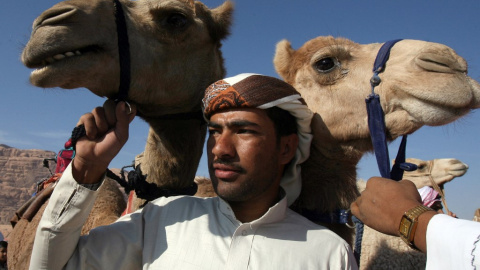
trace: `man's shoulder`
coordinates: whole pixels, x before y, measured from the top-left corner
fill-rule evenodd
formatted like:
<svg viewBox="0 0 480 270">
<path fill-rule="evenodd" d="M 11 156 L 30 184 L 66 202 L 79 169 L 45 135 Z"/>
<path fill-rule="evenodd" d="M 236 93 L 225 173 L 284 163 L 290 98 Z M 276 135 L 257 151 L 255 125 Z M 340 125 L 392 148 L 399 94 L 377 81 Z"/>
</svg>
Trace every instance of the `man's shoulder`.
<svg viewBox="0 0 480 270">
<path fill-rule="evenodd" d="M 287 209 L 286 215 L 285 222 L 288 222 L 292 226 L 296 226 L 298 230 L 304 230 L 309 232 L 309 234 L 320 234 L 324 237 L 332 238 L 332 240 L 337 240 L 340 242 L 344 242 L 343 238 L 342 238 L 332 231 L 326 227 L 322 225 L 317 224 L 313 222 L 301 215 L 290 209 Z"/>
<path fill-rule="evenodd" d="M 202 215 L 206 215 L 217 212 L 218 210 L 215 198 L 204 198 L 188 196 L 172 196 L 168 197 L 161 197 L 146 204 L 139 212 L 147 219 L 151 218 L 156 219 L 160 216 L 168 216 L 169 219 L 191 219 L 194 217 L 198 217 Z"/>
<path fill-rule="evenodd" d="M 311 221 L 305 217 L 292 210 L 288 208 L 286 212 L 286 219 L 296 224 L 299 224 L 299 226 L 303 226 L 309 229 L 316 229 L 320 230 L 324 229 L 328 230 L 326 227 L 315 223 Z"/>
<path fill-rule="evenodd" d="M 209 204 L 213 203 L 216 199 L 216 197 L 207 197 L 209 198 L 190 196 L 184 195 L 181 195 L 177 196 L 161 197 L 151 201 L 151 204 L 157 205 L 178 204 Z"/>
</svg>

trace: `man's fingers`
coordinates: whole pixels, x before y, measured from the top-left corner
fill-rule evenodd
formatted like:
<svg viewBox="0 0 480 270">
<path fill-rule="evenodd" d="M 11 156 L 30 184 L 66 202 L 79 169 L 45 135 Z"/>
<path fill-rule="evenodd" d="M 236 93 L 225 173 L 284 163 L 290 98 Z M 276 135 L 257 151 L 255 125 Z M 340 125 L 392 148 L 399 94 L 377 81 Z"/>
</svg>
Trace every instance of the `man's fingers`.
<svg viewBox="0 0 480 270">
<path fill-rule="evenodd" d="M 115 112 L 116 116 L 115 133 L 117 137 L 120 141 L 125 142 L 128 138 L 129 127 L 129 123 L 134 119 L 136 111 L 134 107 L 128 107 L 125 102 L 121 101 L 116 106 Z"/>
<path fill-rule="evenodd" d="M 104 134 L 108 131 L 111 126 L 110 126 L 106 117 L 106 113 L 103 107 L 97 107 L 92 110 L 92 113 L 95 119 L 95 122 L 99 135 L 103 135 Z M 87 134 L 88 136 L 88 131 Z"/>
<path fill-rule="evenodd" d="M 415 196 L 415 198 L 418 202 L 422 202 L 422 200 L 417 188 L 413 182 L 409 180 L 402 180 L 398 182 L 398 183 L 403 186 L 405 190 L 411 192 L 411 194 Z"/>
<path fill-rule="evenodd" d="M 86 134 L 86 136 L 90 139 L 95 139 L 98 133 L 97 127 L 95 122 L 95 118 L 93 114 L 92 113 L 88 113 L 81 116 L 77 124 L 77 126 L 81 125 L 83 124 L 85 128 Z"/>
<path fill-rule="evenodd" d="M 355 202 L 351 203 L 350 208 L 352 215 L 356 216 L 358 219 L 360 214 L 359 209 L 359 205 L 358 207 L 357 201 L 353 201 Z"/>
<path fill-rule="evenodd" d="M 415 184 L 412 181 L 405 179 L 398 182 L 399 183 L 405 187 L 405 188 L 412 189 L 412 188 L 416 189 L 416 188 Z"/>
<path fill-rule="evenodd" d="M 109 127 L 114 127 L 117 120 L 116 115 L 116 108 L 117 104 L 113 100 L 109 99 L 107 99 L 103 105 L 103 108 L 105 112 L 105 116 Z"/>
<path fill-rule="evenodd" d="M 117 105 L 115 113 L 116 113 L 117 119 L 118 121 L 122 121 L 122 125 L 129 124 L 134 118 L 136 114 L 136 109 L 135 105 L 128 104 L 122 101 L 117 104 Z"/>
</svg>

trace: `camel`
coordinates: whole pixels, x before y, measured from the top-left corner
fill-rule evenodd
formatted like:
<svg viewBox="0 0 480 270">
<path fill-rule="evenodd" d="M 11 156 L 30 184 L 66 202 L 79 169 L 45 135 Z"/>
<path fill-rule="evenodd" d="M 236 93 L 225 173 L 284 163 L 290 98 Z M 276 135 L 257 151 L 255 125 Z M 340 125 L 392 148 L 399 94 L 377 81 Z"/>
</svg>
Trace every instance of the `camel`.
<svg viewBox="0 0 480 270">
<path fill-rule="evenodd" d="M 123 192 L 119 189 L 116 182 L 110 178 L 106 178 L 103 185 L 98 189 L 99 195 L 94 204 L 93 208 L 82 229 L 81 234 L 87 234 L 93 228 L 110 224 L 117 220 L 125 209 L 126 205 Z M 44 203 L 30 221 L 24 218 L 19 219 L 12 231 L 9 237 L 9 252 L 7 255 L 10 269 L 28 269 L 30 261 L 30 255 L 32 251 L 37 226 L 48 203 Z"/>
<path fill-rule="evenodd" d="M 340 209 L 347 209 L 359 194 L 356 184 L 356 166 L 363 155 L 373 149 L 367 122 L 365 99 L 371 92 L 370 80 L 374 61 L 381 43 L 359 44 L 344 38 L 336 38 L 329 36 L 321 36 L 308 41 L 296 51 L 286 39 L 277 43 L 274 61 L 275 69 L 280 76 L 299 91 L 309 107 L 315 113 L 312 123 L 313 140 L 309 159 L 302 166 L 302 178 L 303 184 L 301 194 L 292 207 L 296 212 L 308 214 L 314 222 L 318 216 L 336 212 Z M 441 44 L 417 40 L 402 40 L 393 46 L 385 70 L 380 74 L 381 82 L 375 89 L 380 98 L 385 117 L 388 141 L 392 141 L 401 135 L 413 133 L 424 125 L 434 126 L 445 125 L 467 114 L 472 110 L 480 107 L 480 84 L 467 76 L 467 63 L 450 48 Z M 328 227 L 345 239 L 348 243 L 352 243 L 354 230 L 342 224 L 317 222 Z"/>
<path fill-rule="evenodd" d="M 431 177 L 439 187 L 453 180 L 454 178 L 462 176 L 466 173 L 468 169 L 468 165 L 464 163 L 457 159 L 452 158 L 448 158 L 436 159 L 426 161 L 414 158 L 407 158 L 405 162 L 412 163 L 417 165 L 417 169 L 413 171 L 409 171 L 404 173 L 403 179 L 407 179 L 412 181 L 416 185 L 417 189 L 427 186 L 432 186 L 431 181 Z"/>
<path fill-rule="evenodd" d="M 362 255 L 360 259 L 360 264 L 363 269 L 395 269 L 407 267 L 410 269 L 425 269 L 426 263 L 426 256 L 422 253 L 409 248 L 400 238 L 383 234 L 374 230 L 367 226 L 364 226 L 362 245 Z M 406 171 L 402 179 L 407 179 L 413 182 L 418 189 L 427 186 L 432 187 L 431 181 L 434 181 L 437 186 L 441 186 L 457 177 L 463 176 L 468 169 L 468 166 L 459 160 L 450 158 L 442 159 L 435 159 L 426 161 L 409 157 L 406 161 L 417 165 L 418 169 L 414 171 Z M 366 181 L 360 179 L 357 183 L 360 193 L 365 189 Z"/>
<path fill-rule="evenodd" d="M 150 128 L 141 164 L 142 173 L 148 176 L 146 181 L 153 182 L 160 187 L 179 191 L 190 190 L 194 187 L 194 176 L 202 154 L 206 131 L 206 125 L 201 113 L 201 100 L 204 90 L 208 85 L 225 76 L 224 62 L 221 50 L 221 43 L 229 34 L 234 5 L 228 0 L 216 8 L 210 9 L 200 2 L 191 0 L 141 0 L 135 1 L 119 0 L 125 17 L 130 53 L 130 81 L 127 101 L 137 106 L 137 115 L 148 123 Z M 58 87 L 68 89 L 84 87 L 100 97 L 114 98 L 119 91 L 120 81 L 126 75 L 121 73 L 120 62 L 126 55 L 119 56 L 113 2 L 106 0 L 69 0 L 57 4 L 42 13 L 34 22 L 31 36 L 23 51 L 21 59 L 26 66 L 33 69 L 29 80 L 33 85 L 44 88 Z M 13 240 L 9 253 L 29 258 L 28 253 L 20 253 L 18 247 L 24 244 L 21 235 Z M 37 223 L 20 221 L 14 229 L 35 231 Z M 28 269 L 27 263 L 15 266 L 16 269 Z M 139 199 L 135 203 L 136 209 L 145 202 Z M 11 267 L 18 262 L 8 259 Z M 184 155 L 184 149 L 189 149 L 189 155 Z M 43 212 L 39 211 L 36 215 L 41 216 Z"/>
</svg>

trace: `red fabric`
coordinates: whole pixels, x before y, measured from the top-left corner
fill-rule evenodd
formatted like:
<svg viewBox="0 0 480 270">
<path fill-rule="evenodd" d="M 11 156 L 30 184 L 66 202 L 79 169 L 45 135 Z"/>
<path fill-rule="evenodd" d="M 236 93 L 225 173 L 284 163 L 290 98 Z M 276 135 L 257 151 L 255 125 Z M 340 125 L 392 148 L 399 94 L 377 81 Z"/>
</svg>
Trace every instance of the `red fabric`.
<svg viewBox="0 0 480 270">
<path fill-rule="evenodd" d="M 65 144 L 65 149 L 60 150 L 60 151 L 57 156 L 57 163 L 55 171 L 55 173 L 63 173 L 66 168 L 69 164 L 75 155 L 75 151 L 72 146 L 71 139 L 69 139 Z"/>
<path fill-rule="evenodd" d="M 49 178 L 49 179 L 42 182 L 42 189 L 44 189 L 51 184 L 54 183 L 59 180 L 62 175 L 62 173 L 56 173 Z"/>
<path fill-rule="evenodd" d="M 122 216 L 129 214 L 133 212 L 133 198 L 135 193 L 134 191 L 130 191 L 128 198 L 126 209 L 124 211 L 121 215 Z"/>
</svg>

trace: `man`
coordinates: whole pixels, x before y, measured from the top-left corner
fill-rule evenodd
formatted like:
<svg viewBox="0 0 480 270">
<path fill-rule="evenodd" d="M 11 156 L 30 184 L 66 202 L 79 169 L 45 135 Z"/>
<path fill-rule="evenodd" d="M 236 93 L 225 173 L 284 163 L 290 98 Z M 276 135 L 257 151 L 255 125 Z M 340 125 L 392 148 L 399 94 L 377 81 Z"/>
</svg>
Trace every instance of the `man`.
<svg viewBox="0 0 480 270">
<path fill-rule="evenodd" d="M 7 263 L 7 254 L 8 244 L 7 242 L 2 240 L 1 242 L 0 240 L 0 270 L 8 270 Z"/>
<path fill-rule="evenodd" d="M 480 265 L 480 223 L 467 220 L 461 220 L 445 214 L 441 214 L 422 205 L 420 195 L 412 181 L 404 180 L 397 182 L 389 179 L 377 178 L 368 179 L 366 188 L 358 199 L 350 205 L 353 214 L 368 226 L 383 233 L 395 236 L 406 235 L 405 240 L 413 247 L 427 254 L 427 262 L 426 269 L 478 269 Z"/>
<path fill-rule="evenodd" d="M 108 107 L 94 109 L 91 114 L 83 115 L 78 123 L 86 126 L 87 137 L 78 141 L 76 156 L 58 183 L 38 228 L 31 263 L 35 269 L 81 269 L 85 268 L 104 269 L 327 269 L 356 269 L 356 264 L 348 244 L 326 228 L 314 224 L 287 208 L 299 195 L 301 184 L 299 164 L 308 157 L 311 139 L 310 126 L 312 115 L 295 89 L 281 80 L 261 75 L 243 74 L 213 83 L 206 91 L 203 103 L 205 117 L 209 124 L 209 137 L 207 143 L 208 167 L 217 198 L 199 198 L 184 196 L 157 199 L 136 212 L 121 218 L 113 224 L 92 230 L 88 236 L 79 237 L 80 228 L 92 206 L 96 192 L 92 190 L 98 186 L 109 163 L 127 140 L 129 123 L 134 117 L 128 114 L 122 101 L 116 106 L 114 114 Z"/>
</svg>

